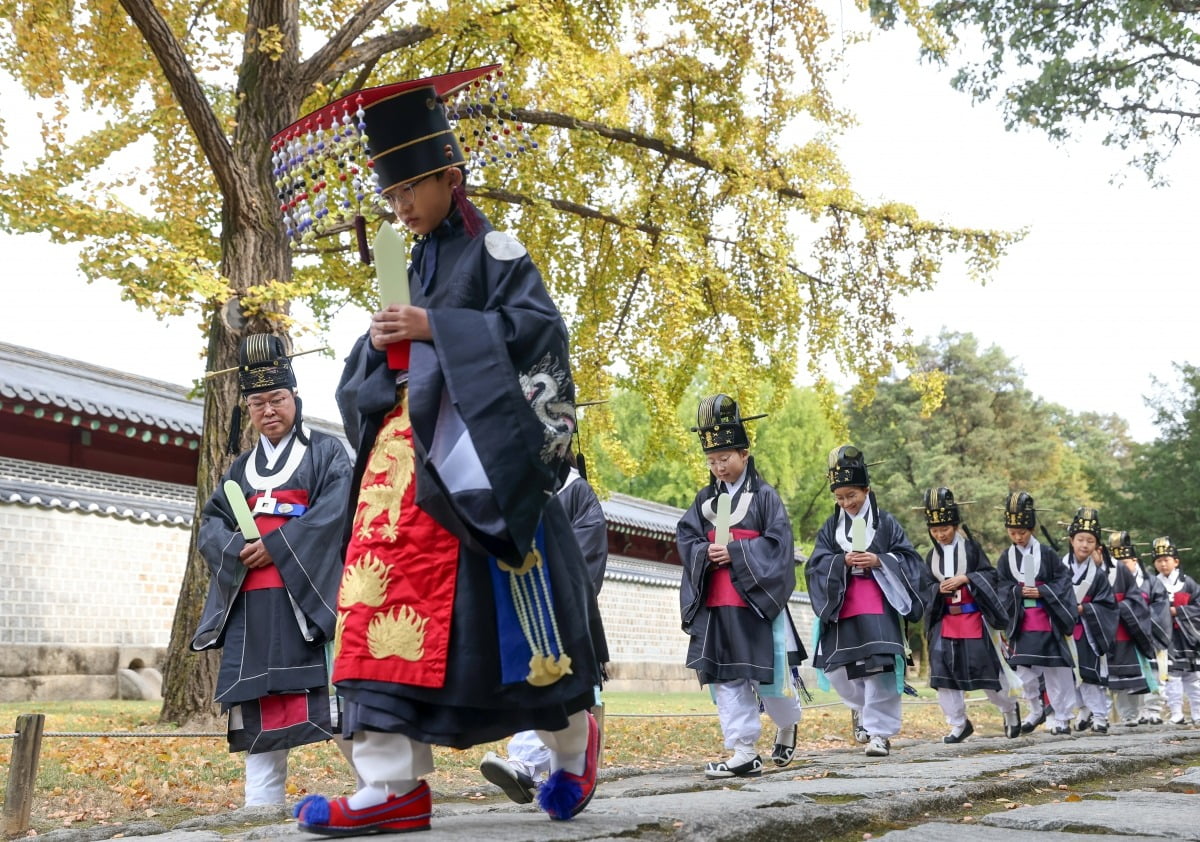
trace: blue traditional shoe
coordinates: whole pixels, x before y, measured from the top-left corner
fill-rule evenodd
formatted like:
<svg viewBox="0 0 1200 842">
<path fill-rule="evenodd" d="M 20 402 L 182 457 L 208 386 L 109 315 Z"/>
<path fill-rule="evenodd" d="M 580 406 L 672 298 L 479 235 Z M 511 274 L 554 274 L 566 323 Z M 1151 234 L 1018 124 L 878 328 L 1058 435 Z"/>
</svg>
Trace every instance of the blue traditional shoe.
<svg viewBox="0 0 1200 842">
<path fill-rule="evenodd" d="M 404 795 L 392 795 L 382 804 L 357 810 L 350 807 L 347 798 L 341 796 L 331 801 L 319 795 L 310 795 L 296 805 L 294 812 L 300 829 L 315 834 L 333 836 L 349 836 L 379 833 L 395 833 L 430 830 L 431 794 L 428 785 L 421 780 L 414 789 Z"/>
<path fill-rule="evenodd" d="M 555 770 L 537 790 L 538 805 L 554 820 L 569 820 L 583 810 L 595 793 L 599 756 L 599 727 L 591 712 L 587 712 L 588 736 L 585 767 L 582 775 L 577 775 L 562 769 Z"/>
</svg>

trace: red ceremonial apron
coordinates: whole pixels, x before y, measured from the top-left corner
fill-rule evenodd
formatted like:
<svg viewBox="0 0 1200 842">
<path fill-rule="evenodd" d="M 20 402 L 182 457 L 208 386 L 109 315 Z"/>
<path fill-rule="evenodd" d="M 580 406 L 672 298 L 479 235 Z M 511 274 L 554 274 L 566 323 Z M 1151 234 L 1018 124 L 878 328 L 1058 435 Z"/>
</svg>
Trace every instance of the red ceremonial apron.
<svg viewBox="0 0 1200 842">
<path fill-rule="evenodd" d="M 371 451 L 360 486 L 358 501 L 345 568 L 339 590 L 333 682 L 361 679 L 439 688 L 444 682 L 458 565 L 459 541 L 415 504 L 416 482 L 412 432 L 405 398 L 385 418 Z"/>
</svg>

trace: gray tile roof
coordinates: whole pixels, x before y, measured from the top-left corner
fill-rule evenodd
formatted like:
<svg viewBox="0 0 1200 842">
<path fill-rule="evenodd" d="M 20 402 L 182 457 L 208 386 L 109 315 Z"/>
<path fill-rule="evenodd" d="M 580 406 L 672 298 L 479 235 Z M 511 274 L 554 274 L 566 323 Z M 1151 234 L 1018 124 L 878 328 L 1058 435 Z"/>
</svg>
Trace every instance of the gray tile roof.
<svg viewBox="0 0 1200 842">
<path fill-rule="evenodd" d="M 99 418 L 123 421 L 197 438 L 201 437 L 203 426 L 203 400 L 189 397 L 189 388 L 50 354 L 26 347 L 0 342 L 0 401 L 6 404 L 23 402 Z M 305 422 L 313 428 L 344 439 L 341 424 L 305 416 Z"/>
<path fill-rule="evenodd" d="M 4 402 L 23 401 L 47 407 L 54 407 L 95 417 L 119 420 L 199 437 L 201 430 L 202 403 L 190 399 L 186 388 L 15 345 L 0 342 L 0 397 Z"/>
<path fill-rule="evenodd" d="M 674 541 L 678 522 L 684 514 L 683 509 L 614 492 L 609 499 L 601 499 L 601 505 L 609 524 L 623 532 Z"/>
<path fill-rule="evenodd" d="M 195 487 L 95 471 L 0 457 L 0 505 L 8 504 L 82 512 L 125 519 L 190 528 L 194 517 Z"/>
</svg>

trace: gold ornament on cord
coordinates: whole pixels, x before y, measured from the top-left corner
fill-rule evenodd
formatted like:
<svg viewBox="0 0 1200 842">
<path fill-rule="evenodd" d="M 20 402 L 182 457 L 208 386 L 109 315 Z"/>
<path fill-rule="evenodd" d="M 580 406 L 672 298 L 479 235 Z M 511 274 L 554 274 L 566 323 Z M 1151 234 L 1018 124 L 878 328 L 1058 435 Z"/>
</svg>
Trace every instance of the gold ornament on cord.
<svg viewBox="0 0 1200 842">
<path fill-rule="evenodd" d="M 390 567 L 368 551 L 345 567 L 339 591 L 338 600 L 339 607 L 346 608 L 359 603 L 373 607 L 377 607 L 383 604 L 386 598 L 390 577 L 389 573 Z"/>
<path fill-rule="evenodd" d="M 394 656 L 410 661 L 420 660 L 424 654 L 423 646 L 425 634 L 425 628 L 429 618 L 420 616 L 410 605 L 404 605 L 385 612 L 378 612 L 370 621 L 367 632 L 368 647 L 372 657 L 379 659 Z"/>
<path fill-rule="evenodd" d="M 497 558 L 497 564 L 509 577 L 511 597 L 523 635 L 532 652 L 526 682 L 537 687 L 547 686 L 572 673 L 570 656 L 564 652 L 553 608 L 543 558 L 535 545 L 517 568 Z M 548 625 L 541 619 L 545 616 L 549 618 Z M 556 649 L 562 654 L 555 656 L 552 649 Z"/>
</svg>

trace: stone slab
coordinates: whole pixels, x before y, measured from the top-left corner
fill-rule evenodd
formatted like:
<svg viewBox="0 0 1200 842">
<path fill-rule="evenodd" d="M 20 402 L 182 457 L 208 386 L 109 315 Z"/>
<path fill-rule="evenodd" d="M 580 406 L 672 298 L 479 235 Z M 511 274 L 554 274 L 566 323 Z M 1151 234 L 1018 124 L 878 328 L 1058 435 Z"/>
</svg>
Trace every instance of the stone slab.
<svg viewBox="0 0 1200 842">
<path fill-rule="evenodd" d="M 1122 835 L 1148 835 L 1184 840 L 1200 840 L 1200 796 L 1166 792 L 1133 791 L 1127 792 L 1101 793 L 1075 802 L 1063 802 L 1024 807 L 984 816 L 980 822 L 985 825 L 1025 832 L 1063 831 L 1079 834 L 1106 833 Z"/>
</svg>

